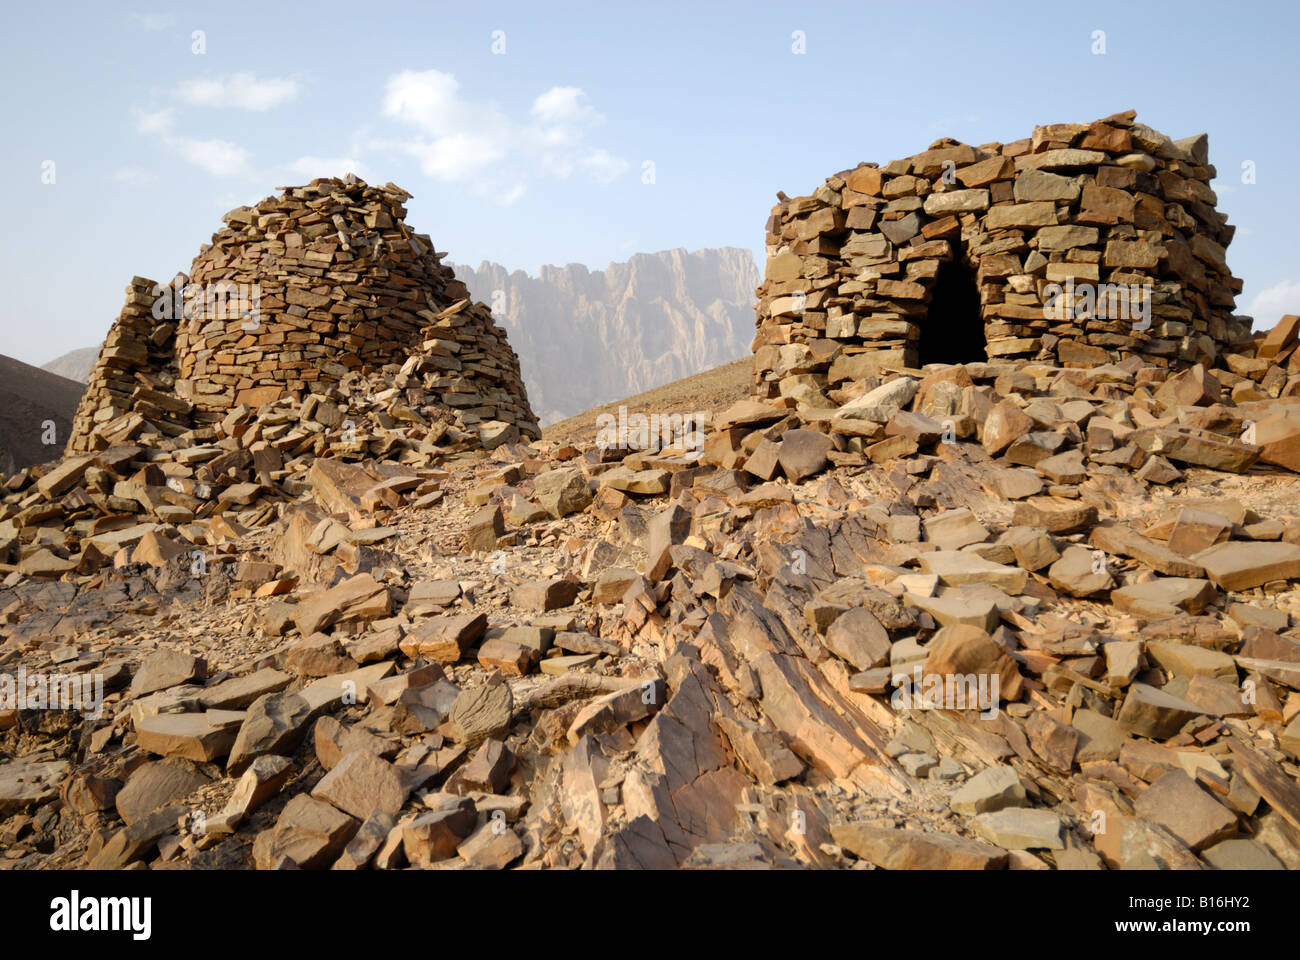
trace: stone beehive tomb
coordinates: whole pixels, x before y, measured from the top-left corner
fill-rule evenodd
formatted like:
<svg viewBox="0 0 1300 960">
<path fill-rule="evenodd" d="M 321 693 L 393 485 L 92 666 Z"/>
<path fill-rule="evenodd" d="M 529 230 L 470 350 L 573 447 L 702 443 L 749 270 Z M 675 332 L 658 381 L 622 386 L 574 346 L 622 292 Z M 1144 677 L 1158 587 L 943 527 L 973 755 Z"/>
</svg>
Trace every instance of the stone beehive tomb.
<svg viewBox="0 0 1300 960">
<path fill-rule="evenodd" d="M 1224 254 L 1234 230 L 1217 209 L 1206 135 L 1175 141 L 1136 121 L 1132 111 L 1090 123 L 1039 126 L 1028 139 L 973 147 L 945 138 L 919 154 L 880 167 L 869 163 L 830 177 L 809 197 L 780 196 L 767 223 L 767 264 L 757 309 L 756 376 L 760 394 L 816 403 L 816 394 L 887 367 L 1028 358 L 1064 366 L 1093 366 L 1139 355 L 1148 364 L 1170 367 L 1215 362 L 1222 348 L 1249 337 L 1250 318 L 1233 316 L 1234 300 L 1242 285 L 1230 272 Z"/>
<path fill-rule="evenodd" d="M 189 276 L 180 275 L 167 287 L 136 277 L 127 289 L 127 301 L 102 348 L 75 419 L 68 452 L 96 450 L 145 429 L 173 436 L 220 421 L 238 406 L 254 408 L 287 397 L 303 401 L 354 374 L 414 374 L 462 430 L 492 425 L 496 436 L 505 428 L 540 437 L 520 374 L 518 360 L 485 304 L 470 304 L 466 288 L 441 261 L 427 236 L 413 233 L 404 222 L 407 193 L 392 184 L 374 188 L 350 175 L 346 180 L 322 179 L 225 214 L 225 225 L 194 259 Z"/>
</svg>

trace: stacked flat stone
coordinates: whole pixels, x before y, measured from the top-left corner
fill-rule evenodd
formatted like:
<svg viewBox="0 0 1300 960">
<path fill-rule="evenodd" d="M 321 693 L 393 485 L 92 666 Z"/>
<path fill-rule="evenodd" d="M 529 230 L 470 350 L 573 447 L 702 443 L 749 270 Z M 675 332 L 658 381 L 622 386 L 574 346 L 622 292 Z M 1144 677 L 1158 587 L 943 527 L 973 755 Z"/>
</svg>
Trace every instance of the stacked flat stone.
<svg viewBox="0 0 1300 960">
<path fill-rule="evenodd" d="M 1031 359 L 1070 367 L 1108 364 L 1136 354 L 1151 366 L 1179 367 L 1198 362 L 1212 365 L 1223 348 L 1249 338 L 1250 318 L 1232 314 L 1242 282 L 1231 275 L 1224 252 L 1234 233 L 1208 184 L 1215 175 L 1205 134 L 1175 141 L 1137 122 L 1132 111 L 1090 123 L 1039 126 L 1028 140 L 974 147 L 944 138 L 920 154 L 882 166 L 863 164 L 830 177 L 810 197 L 780 198 L 767 223 L 767 263 L 757 308 L 756 385 L 761 396 L 806 396 L 887 367 L 917 367 L 923 339 L 949 335 L 951 323 L 982 323 L 985 356 L 966 359 Z M 1050 315 L 1053 285 L 1078 284 L 1150 284 L 1150 327 L 1136 330 L 1132 319 Z M 980 316 L 930 315 L 942 263 L 963 264 L 977 285 Z"/>
<path fill-rule="evenodd" d="M 137 277 L 91 375 L 68 448 L 71 453 L 101 448 L 140 429 L 142 419 L 169 436 L 217 422 L 242 404 L 255 408 L 285 397 L 303 399 L 342 381 L 349 373 L 398 372 L 413 356 L 426 358 L 419 365 L 426 382 L 468 431 L 481 424 L 505 424 L 528 436 L 540 436 L 513 351 L 485 305 L 468 303 L 468 293 L 425 235 L 413 233 L 404 223 L 408 193 L 391 184 L 379 188 L 351 178 L 317 180 L 224 215 L 225 226 L 194 260 L 189 274 L 176 277 L 172 292 Z M 159 292 L 167 301 L 155 309 Z"/>
</svg>

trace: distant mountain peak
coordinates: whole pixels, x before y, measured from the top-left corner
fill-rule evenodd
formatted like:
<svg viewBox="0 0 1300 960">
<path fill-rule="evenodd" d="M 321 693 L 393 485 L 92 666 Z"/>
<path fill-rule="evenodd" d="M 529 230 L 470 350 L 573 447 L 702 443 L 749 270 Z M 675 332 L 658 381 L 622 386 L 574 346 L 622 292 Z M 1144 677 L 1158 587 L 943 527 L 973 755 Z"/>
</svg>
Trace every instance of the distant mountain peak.
<svg viewBox="0 0 1300 960">
<path fill-rule="evenodd" d="M 683 248 L 635 254 L 595 271 L 583 264 L 543 265 L 536 276 L 487 261 L 475 268 L 449 263 L 474 298 L 490 305 L 517 352 L 534 410 L 545 425 L 580 411 L 676 380 L 749 354 L 754 325 L 754 291 L 762 281 L 749 249 L 725 246 L 689 251 Z"/>
</svg>

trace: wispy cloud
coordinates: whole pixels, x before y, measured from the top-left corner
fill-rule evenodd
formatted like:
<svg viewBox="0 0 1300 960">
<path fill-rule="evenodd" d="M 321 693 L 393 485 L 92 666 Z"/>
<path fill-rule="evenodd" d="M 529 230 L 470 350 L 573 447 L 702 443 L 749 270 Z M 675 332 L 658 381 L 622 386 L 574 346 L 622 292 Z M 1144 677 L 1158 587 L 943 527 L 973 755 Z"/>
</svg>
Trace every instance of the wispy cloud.
<svg viewBox="0 0 1300 960">
<path fill-rule="evenodd" d="M 301 90 L 298 79 L 277 77 L 258 79 L 253 72 L 243 72 L 223 76 L 192 80 L 181 83 L 176 91 L 176 95 L 182 102 L 196 106 L 239 109 L 251 111 L 265 111 L 295 99 Z"/>
<path fill-rule="evenodd" d="M 1255 319 L 1257 328 L 1270 330 L 1284 314 L 1300 315 L 1300 281 L 1284 280 L 1263 290 L 1252 299 L 1248 313 Z"/>
<path fill-rule="evenodd" d="M 369 166 L 355 156 L 341 157 L 323 157 L 312 155 L 305 155 L 282 166 L 284 173 L 292 177 L 307 181 L 321 177 L 344 177 L 349 172 L 368 182 L 373 180 L 374 175 Z"/>
<path fill-rule="evenodd" d="M 525 194 L 528 181 L 538 176 L 565 178 L 578 173 L 607 184 L 623 173 L 630 164 L 606 149 L 593 147 L 587 141 L 589 132 L 604 122 L 604 117 L 588 103 L 585 92 L 575 87 L 555 86 L 534 98 L 527 119 L 515 120 L 494 103 L 466 100 L 454 75 L 437 70 L 407 71 L 389 77 L 381 107 L 382 116 L 414 131 L 414 136 L 373 139 L 368 146 L 375 150 L 403 153 L 414 158 L 425 175 L 443 182 L 469 182 L 474 190 L 506 206 Z"/>
<path fill-rule="evenodd" d="M 215 176 L 222 177 L 246 177 L 252 174 L 250 153 L 239 145 L 220 139 L 198 139 L 181 136 L 174 132 L 174 110 L 164 109 L 152 112 L 138 110 L 134 112 L 136 129 L 143 134 L 155 136 L 168 148 L 188 162 Z"/>
</svg>

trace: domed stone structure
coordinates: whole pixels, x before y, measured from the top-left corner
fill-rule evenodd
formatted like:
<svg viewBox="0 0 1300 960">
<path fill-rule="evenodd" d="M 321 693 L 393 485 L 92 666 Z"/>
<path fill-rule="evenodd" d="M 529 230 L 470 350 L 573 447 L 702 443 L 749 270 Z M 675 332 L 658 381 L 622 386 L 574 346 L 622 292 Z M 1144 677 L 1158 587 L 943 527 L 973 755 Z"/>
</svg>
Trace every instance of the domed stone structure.
<svg viewBox="0 0 1300 960">
<path fill-rule="evenodd" d="M 1094 366 L 1136 355 L 1152 366 L 1212 365 L 1223 348 L 1249 337 L 1250 318 L 1232 315 L 1241 281 L 1231 276 L 1224 252 L 1235 231 L 1216 209 L 1206 135 L 1175 141 L 1137 122 L 1132 111 L 1090 123 L 1039 126 L 1027 140 L 974 147 L 945 138 L 919 154 L 881 166 L 864 164 L 832 176 L 812 195 L 790 199 L 781 194 L 767 225 L 767 264 L 757 310 L 755 363 L 758 392 L 815 401 L 814 394 L 886 366 L 913 368 L 927 363 L 1027 359 L 1067 366 Z"/>
<path fill-rule="evenodd" d="M 408 193 L 391 184 L 376 188 L 353 177 L 317 180 L 224 215 L 225 225 L 194 259 L 190 272 L 164 287 L 137 276 L 129 287 L 126 306 L 106 339 L 73 426 L 68 452 L 98 449 L 146 423 L 171 436 L 218 421 L 239 405 L 254 407 L 288 396 L 299 400 L 355 373 L 417 373 L 464 429 L 487 423 L 506 424 L 531 437 L 541 436 L 520 375 L 518 360 L 485 304 L 470 304 L 467 290 L 441 262 L 428 236 L 413 233 L 404 223 Z"/>
</svg>

